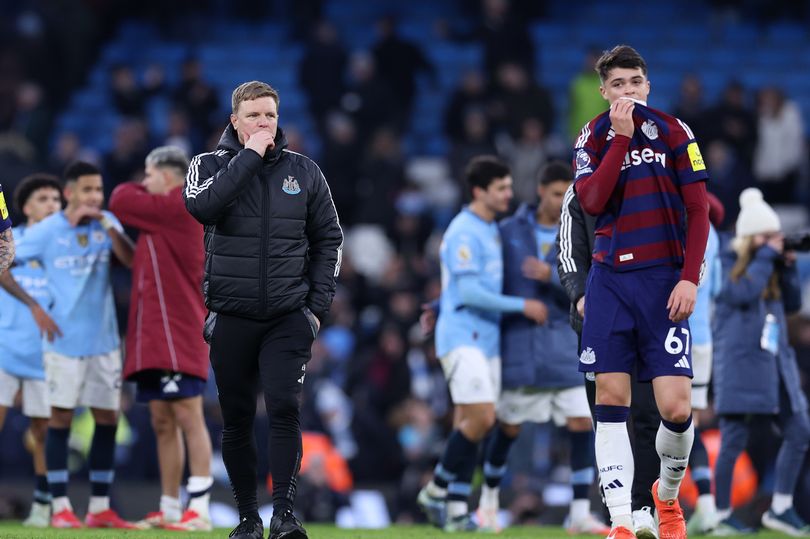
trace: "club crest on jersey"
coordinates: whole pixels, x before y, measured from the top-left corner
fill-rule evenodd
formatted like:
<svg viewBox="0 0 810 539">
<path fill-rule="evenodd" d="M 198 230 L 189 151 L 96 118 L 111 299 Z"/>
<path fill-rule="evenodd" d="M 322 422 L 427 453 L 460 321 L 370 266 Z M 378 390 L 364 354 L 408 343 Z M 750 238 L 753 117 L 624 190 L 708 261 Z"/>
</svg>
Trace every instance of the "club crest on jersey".
<svg viewBox="0 0 810 539">
<path fill-rule="evenodd" d="M 657 125 L 650 119 L 649 119 L 643 123 L 640 128 L 644 135 L 651 140 L 654 140 L 658 138 L 659 134 Z"/>
<path fill-rule="evenodd" d="M 591 347 L 587 347 L 586 349 L 582 351 L 580 358 L 580 363 L 588 365 L 596 363 L 596 356 L 595 352 Z"/>
<path fill-rule="evenodd" d="M 89 244 L 89 239 L 88 234 L 84 233 L 79 233 L 77 235 L 77 239 L 78 243 L 81 247 L 85 247 Z"/>
<path fill-rule="evenodd" d="M 301 193 L 301 189 L 296 179 L 292 176 L 287 176 L 283 183 L 282 190 L 286 193 L 291 195 L 295 195 Z"/>
</svg>

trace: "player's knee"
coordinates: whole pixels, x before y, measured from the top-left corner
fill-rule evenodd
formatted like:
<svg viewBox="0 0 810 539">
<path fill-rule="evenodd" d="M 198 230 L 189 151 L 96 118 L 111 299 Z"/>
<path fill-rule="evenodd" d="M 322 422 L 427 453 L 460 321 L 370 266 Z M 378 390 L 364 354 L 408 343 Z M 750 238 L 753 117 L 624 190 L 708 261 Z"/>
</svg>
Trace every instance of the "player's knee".
<svg viewBox="0 0 810 539">
<path fill-rule="evenodd" d="M 300 409 L 300 393 L 285 393 L 268 397 L 268 413 L 271 418 L 282 418 L 297 417 Z"/>
<path fill-rule="evenodd" d="M 157 437 L 166 436 L 175 433 L 177 425 L 175 423 L 174 419 L 168 414 L 155 414 L 153 413 L 151 417 L 151 423 Z"/>
<path fill-rule="evenodd" d="M 48 424 L 48 420 L 32 420 L 30 427 L 31 435 L 38 444 L 44 444 L 46 439 Z"/>
<path fill-rule="evenodd" d="M 680 401 L 668 402 L 661 405 L 659 411 L 662 418 L 670 423 L 681 424 L 689 420 L 692 412 L 691 405 L 689 401 L 684 400 Z"/>
<path fill-rule="evenodd" d="M 572 432 L 585 432 L 589 431 L 593 429 L 591 418 L 587 417 L 571 417 L 567 419 L 567 429 Z"/>
</svg>

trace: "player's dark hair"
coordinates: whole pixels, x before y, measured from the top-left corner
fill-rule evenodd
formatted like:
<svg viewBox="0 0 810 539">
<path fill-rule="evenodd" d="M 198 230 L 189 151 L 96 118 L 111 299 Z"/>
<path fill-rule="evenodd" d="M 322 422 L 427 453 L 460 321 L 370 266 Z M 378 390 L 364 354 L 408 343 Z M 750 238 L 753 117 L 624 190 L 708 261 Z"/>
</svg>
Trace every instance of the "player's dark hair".
<svg viewBox="0 0 810 539">
<path fill-rule="evenodd" d="M 595 68 L 602 82 L 606 81 L 610 71 L 615 68 L 626 68 L 631 69 L 640 68 L 645 76 L 647 76 L 647 66 L 645 61 L 641 55 L 633 48 L 627 45 L 619 45 L 608 51 L 604 51 L 602 55 L 597 62 Z"/>
<path fill-rule="evenodd" d="M 42 173 L 35 173 L 22 179 L 16 188 L 13 195 L 13 199 L 16 210 L 21 213 L 23 207 L 34 192 L 43 188 L 51 188 L 56 189 L 60 196 L 60 200 L 64 203 L 61 183 L 58 177 L 54 175 Z"/>
<path fill-rule="evenodd" d="M 100 169 L 94 165 L 90 163 L 82 161 L 75 161 L 67 166 L 63 175 L 65 183 L 74 182 L 81 176 L 90 175 L 100 175 L 101 173 Z"/>
<path fill-rule="evenodd" d="M 477 187 L 486 190 L 493 181 L 497 179 L 502 178 L 510 174 L 510 169 L 505 163 L 495 156 L 487 155 L 474 157 L 468 164 L 465 173 L 465 179 L 470 195 L 472 196 L 473 187 Z"/>
<path fill-rule="evenodd" d="M 573 182 L 573 173 L 571 165 L 561 160 L 553 160 L 546 165 L 540 172 L 538 175 L 538 181 L 540 185 L 547 185 L 558 181 Z"/>
</svg>

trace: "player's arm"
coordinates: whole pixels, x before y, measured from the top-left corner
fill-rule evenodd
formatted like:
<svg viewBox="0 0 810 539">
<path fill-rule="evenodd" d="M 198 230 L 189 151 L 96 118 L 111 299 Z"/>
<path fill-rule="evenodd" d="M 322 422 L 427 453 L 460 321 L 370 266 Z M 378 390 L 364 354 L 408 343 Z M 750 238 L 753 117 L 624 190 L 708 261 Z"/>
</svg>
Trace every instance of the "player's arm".
<svg viewBox="0 0 810 539">
<path fill-rule="evenodd" d="M 8 268 L 9 268 L 14 260 L 16 250 L 12 230 L 11 228 L 7 228 L 0 233 L 0 274 L 7 273 Z"/>
<path fill-rule="evenodd" d="M 29 295 L 17 282 L 10 271 L 5 271 L 0 276 L 0 286 L 13 297 L 27 306 L 31 311 L 33 317 L 42 334 L 51 342 L 54 340 L 55 336 L 62 336 L 62 332 L 58 326 L 39 304 L 36 300 Z"/>
<path fill-rule="evenodd" d="M 604 212 L 619 179 L 622 164 L 634 132 L 634 125 L 632 115 L 634 104 L 631 100 L 620 99 L 611 104 L 609 116 L 615 135 L 608 150 L 592 174 L 586 177 L 578 178 L 575 183 L 576 192 L 583 210 L 592 215 L 598 215 Z"/>
<path fill-rule="evenodd" d="M 99 221 L 111 240 L 112 246 L 112 250 L 117 259 L 127 268 L 131 268 L 134 256 L 134 244 L 131 239 L 127 236 L 120 224 L 112 219 L 110 215 L 102 213 Z"/>
<path fill-rule="evenodd" d="M 187 210 L 191 213 L 194 218 L 204 225 L 215 224 L 226 209 L 244 190 L 255 176 L 260 172 L 263 162 L 263 156 L 247 146 L 228 162 L 211 174 L 207 165 L 216 166 L 216 158 L 210 155 L 199 155 L 192 159 L 187 174 L 183 194 Z"/>
<path fill-rule="evenodd" d="M 557 267 L 559 278 L 571 302 L 575 305 L 581 317 L 584 313 L 584 298 L 588 272 L 592 255 L 588 248 L 589 244 L 588 236 L 594 232 L 588 230 L 584 214 L 572 185 L 565 194 L 561 215 L 561 223 L 557 237 L 557 246 L 558 250 Z"/>
<path fill-rule="evenodd" d="M 127 182 L 116 187 L 112 193 L 109 203 L 109 210 L 126 226 L 133 227 L 145 232 L 156 232 L 175 216 L 174 206 L 166 195 L 150 194 L 143 185 L 133 182 Z"/>
<path fill-rule="evenodd" d="M 528 318 L 540 324 L 544 323 L 547 318 L 547 308 L 543 303 L 535 299 L 504 295 L 487 290 L 481 283 L 477 275 L 468 274 L 459 276 L 458 284 L 460 297 L 465 306 L 504 313 L 522 313 Z"/>
<path fill-rule="evenodd" d="M 684 262 L 680 280 L 673 290 L 668 301 L 669 317 L 674 322 L 679 322 L 689 317 L 694 309 L 696 299 L 700 268 L 702 263 L 709 231 L 708 205 L 705 182 L 701 181 L 688 184 L 682 187 L 682 194 L 687 216 L 687 229 Z"/>
</svg>

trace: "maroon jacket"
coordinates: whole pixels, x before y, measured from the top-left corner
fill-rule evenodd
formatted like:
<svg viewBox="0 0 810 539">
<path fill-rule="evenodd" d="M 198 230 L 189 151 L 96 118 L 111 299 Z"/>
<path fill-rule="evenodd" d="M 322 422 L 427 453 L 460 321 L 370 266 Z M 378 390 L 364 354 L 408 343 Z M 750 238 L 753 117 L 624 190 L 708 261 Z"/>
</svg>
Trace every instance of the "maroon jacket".
<svg viewBox="0 0 810 539">
<path fill-rule="evenodd" d="M 109 208 L 125 226 L 136 228 L 140 231 L 136 246 L 132 270 L 132 288 L 129 314 L 124 375 L 125 380 L 141 371 L 152 369 L 176 371 L 207 379 L 209 349 L 201 334 L 206 313 L 201 288 L 204 261 L 203 228 L 186 210 L 180 186 L 165 195 L 150 194 L 141 184 L 127 183 L 119 186 L 112 193 Z"/>
</svg>

